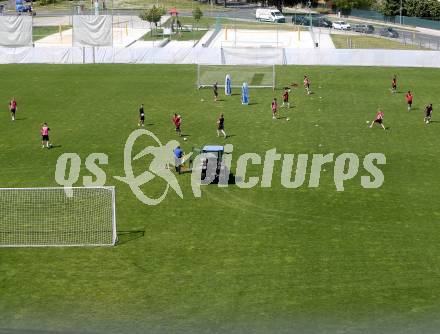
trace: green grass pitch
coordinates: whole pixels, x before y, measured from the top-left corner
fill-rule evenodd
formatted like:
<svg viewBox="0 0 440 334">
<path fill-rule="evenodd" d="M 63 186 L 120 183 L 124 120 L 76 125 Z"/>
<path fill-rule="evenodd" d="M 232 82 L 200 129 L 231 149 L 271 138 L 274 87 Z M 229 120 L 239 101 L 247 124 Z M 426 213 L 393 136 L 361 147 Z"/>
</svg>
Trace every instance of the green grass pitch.
<svg viewBox="0 0 440 334">
<path fill-rule="evenodd" d="M 270 102 L 274 96 L 281 100 L 282 90 L 250 90 L 250 106 L 241 106 L 239 91 L 214 103 L 211 89 L 196 90 L 196 66 L 150 65 L 99 65 L 69 66 L 9 65 L 0 67 L 0 187 L 56 186 L 54 175 L 57 157 L 64 152 L 77 152 L 84 162 L 89 153 L 102 152 L 109 155 L 109 164 L 102 167 L 107 175 L 107 185 L 116 185 L 119 246 L 108 248 L 0 249 L 0 331 L 27 329 L 89 333 L 433 333 L 439 327 L 440 295 L 440 214 L 439 149 L 440 119 L 428 125 L 423 124 L 423 107 L 433 102 L 435 121 L 440 103 L 440 71 L 436 69 L 306 67 L 277 67 L 277 84 L 279 88 L 293 81 L 301 83 L 304 73 L 310 76 L 314 94 L 307 96 L 301 86 L 291 93 L 292 109 L 281 109 L 280 116 L 291 118 L 271 121 Z M 386 154 L 387 164 L 381 167 L 386 180 L 380 189 L 363 189 L 360 184 L 361 173 L 345 183 L 345 192 L 336 192 L 332 165 L 327 165 L 318 188 L 286 189 L 280 185 L 281 163 L 275 163 L 273 186 L 269 188 L 240 189 L 234 186 L 222 189 L 213 185 L 205 187 L 199 200 L 192 196 L 189 174 L 179 176 L 184 199 L 171 192 L 159 206 L 145 206 L 138 201 L 127 186 L 112 177 L 124 175 L 123 148 L 128 135 L 137 127 L 138 105 L 145 103 L 147 129 L 153 131 L 163 143 L 176 138 L 170 117 L 176 112 L 183 116 L 182 132 L 190 136 L 182 145 L 187 152 L 194 146 L 229 143 L 234 145 L 233 164 L 241 153 L 254 152 L 261 154 L 274 147 L 281 153 L 356 153 L 361 158 L 370 151 Z M 49 122 L 54 149 L 40 149 L 39 124 Z M 379 106 L 384 109 L 387 131 L 366 126 Z M 215 122 L 220 113 L 225 113 L 227 140 L 217 138 Z M 11 123 L 7 103 L 14 95 L 18 102 L 17 121 Z M 161 180 L 153 180 L 145 190 L 151 195 L 160 193 L 164 185 Z M 407 113 L 404 92 L 409 89 L 414 92 L 414 110 Z M 393 74 L 398 75 L 399 93 L 392 95 L 389 91 Z M 261 165 L 248 168 L 249 176 L 261 176 Z M 82 164 L 81 175 L 90 175 Z"/>
</svg>

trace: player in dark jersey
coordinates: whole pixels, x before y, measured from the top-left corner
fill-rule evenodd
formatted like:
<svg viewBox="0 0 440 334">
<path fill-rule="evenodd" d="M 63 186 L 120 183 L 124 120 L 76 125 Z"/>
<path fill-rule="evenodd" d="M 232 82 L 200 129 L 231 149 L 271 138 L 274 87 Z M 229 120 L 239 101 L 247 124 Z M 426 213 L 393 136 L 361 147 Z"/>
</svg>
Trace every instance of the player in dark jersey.
<svg viewBox="0 0 440 334">
<path fill-rule="evenodd" d="M 291 90 L 287 87 L 284 88 L 283 98 L 283 102 L 281 107 L 287 106 L 287 108 L 290 108 L 289 97 L 289 90 Z"/>
<path fill-rule="evenodd" d="M 214 101 L 218 101 L 218 84 L 216 81 L 214 85 L 213 86 Z"/>
<path fill-rule="evenodd" d="M 425 113 L 424 122 L 427 124 L 429 124 L 431 120 L 433 108 L 432 106 L 432 102 L 431 104 L 428 104 L 425 108 Z"/>
<path fill-rule="evenodd" d="M 139 109 L 139 121 L 138 126 L 142 126 L 143 128 L 145 120 L 144 106 L 142 103 Z"/>
<path fill-rule="evenodd" d="M 384 113 L 379 109 L 376 114 L 375 118 L 371 123 L 370 128 L 372 128 L 375 123 L 378 124 L 380 124 L 383 129 L 386 130 L 386 129 L 383 123 Z"/>
<path fill-rule="evenodd" d="M 225 139 L 227 136 L 224 129 L 224 116 L 222 113 L 217 121 L 217 136 L 219 137 L 221 132 L 221 135 L 222 133 Z"/>
<path fill-rule="evenodd" d="M 408 112 L 411 111 L 413 100 L 413 96 L 411 92 L 412 91 L 408 91 L 405 97 L 406 97 L 407 105 Z"/>
<path fill-rule="evenodd" d="M 392 93 L 396 93 L 397 91 L 397 79 L 396 75 L 394 75 L 392 81 L 392 90 L 391 88 Z"/>
</svg>

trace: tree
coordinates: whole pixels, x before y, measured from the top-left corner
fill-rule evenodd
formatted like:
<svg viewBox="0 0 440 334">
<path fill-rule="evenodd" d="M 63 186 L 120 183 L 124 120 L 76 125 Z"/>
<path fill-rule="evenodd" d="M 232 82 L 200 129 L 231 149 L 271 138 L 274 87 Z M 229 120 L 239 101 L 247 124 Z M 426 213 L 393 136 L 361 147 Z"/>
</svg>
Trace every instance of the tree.
<svg viewBox="0 0 440 334">
<path fill-rule="evenodd" d="M 367 8 L 371 7 L 373 1 L 369 0 L 336 0 L 332 3 L 337 9 L 341 10 L 344 15 L 348 15 L 352 8 Z"/>
<path fill-rule="evenodd" d="M 440 2 L 434 2 L 433 7 L 431 9 L 431 16 L 432 18 L 436 18 L 439 19 L 440 17 Z"/>
<path fill-rule="evenodd" d="M 410 16 L 421 17 L 429 17 L 436 18 L 440 17 L 440 2 L 433 0 L 422 1 L 416 0 L 405 0 L 405 4 L 404 7 L 406 15 Z"/>
<path fill-rule="evenodd" d="M 332 3 L 336 6 L 336 8 L 343 10 L 350 10 L 355 7 L 357 1 L 353 0 L 336 0 Z"/>
<path fill-rule="evenodd" d="M 197 24 L 197 28 L 198 30 L 198 26 L 199 22 L 203 15 L 203 13 L 199 7 L 196 7 L 193 11 L 192 13 L 193 17 Z"/>
<path fill-rule="evenodd" d="M 382 5 L 379 6 L 379 10 L 384 16 L 393 17 L 400 14 L 400 0 L 384 0 L 382 4 Z"/>
<path fill-rule="evenodd" d="M 153 6 L 153 7 L 147 10 L 142 12 L 139 16 L 142 20 L 147 21 L 150 23 L 150 28 L 152 23 L 154 23 L 156 29 L 157 29 L 157 25 L 160 21 L 163 14 L 163 9 L 159 8 L 154 5 Z M 153 35 L 153 31 L 151 28 L 151 35 Z"/>
</svg>

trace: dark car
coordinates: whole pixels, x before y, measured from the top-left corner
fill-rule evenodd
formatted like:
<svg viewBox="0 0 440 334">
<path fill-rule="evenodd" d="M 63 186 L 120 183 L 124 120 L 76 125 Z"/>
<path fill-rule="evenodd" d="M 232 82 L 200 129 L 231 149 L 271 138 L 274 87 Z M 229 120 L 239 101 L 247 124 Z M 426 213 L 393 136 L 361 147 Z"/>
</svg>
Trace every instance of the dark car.
<svg viewBox="0 0 440 334">
<path fill-rule="evenodd" d="M 310 26 L 310 17 L 308 16 L 304 16 L 302 20 L 299 24 L 305 26 Z M 313 23 L 313 19 L 312 17 L 312 21 Z"/>
<path fill-rule="evenodd" d="M 332 26 L 332 22 L 325 18 L 321 16 L 312 16 L 312 26 L 317 27 L 331 28 Z M 300 20 L 297 24 L 305 26 L 310 26 L 310 16 L 303 16 L 301 22 Z"/>
<path fill-rule="evenodd" d="M 360 24 L 352 26 L 352 30 L 353 30 L 356 32 L 364 33 L 369 34 L 373 33 L 375 31 L 374 26 L 365 24 Z"/>
<path fill-rule="evenodd" d="M 305 14 L 293 14 L 292 17 L 292 23 L 296 25 L 302 25 L 302 23 L 305 17 Z"/>
<path fill-rule="evenodd" d="M 323 17 L 321 17 L 319 21 L 319 25 L 317 26 L 321 27 L 330 28 L 332 27 L 332 22 L 329 20 Z"/>
<path fill-rule="evenodd" d="M 398 32 L 391 27 L 387 27 L 380 30 L 379 34 L 382 36 L 392 38 L 398 38 L 399 36 Z"/>
</svg>

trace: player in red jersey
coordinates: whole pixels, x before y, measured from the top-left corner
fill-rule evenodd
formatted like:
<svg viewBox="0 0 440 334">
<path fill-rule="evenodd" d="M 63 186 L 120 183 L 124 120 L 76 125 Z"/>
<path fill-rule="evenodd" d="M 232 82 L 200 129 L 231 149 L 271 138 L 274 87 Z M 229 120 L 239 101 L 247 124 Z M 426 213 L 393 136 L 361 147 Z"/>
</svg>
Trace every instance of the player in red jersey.
<svg viewBox="0 0 440 334">
<path fill-rule="evenodd" d="M 181 123 L 182 121 L 181 116 L 175 113 L 172 119 L 173 122 L 175 126 L 175 130 L 178 135 L 181 136 Z"/>
<path fill-rule="evenodd" d="M 383 123 L 384 114 L 382 110 L 379 109 L 376 114 L 375 118 L 371 123 L 370 128 L 372 128 L 375 123 L 380 124 L 383 129 L 386 130 L 386 129 Z"/>
<path fill-rule="evenodd" d="M 310 81 L 307 75 L 306 76 L 305 74 L 303 83 L 305 88 L 308 95 L 311 94 L 310 87 Z"/>
<path fill-rule="evenodd" d="M 397 79 L 396 75 L 394 75 L 392 81 L 392 90 L 391 88 L 392 93 L 396 93 L 397 91 Z"/>
<path fill-rule="evenodd" d="M 273 117 L 271 118 L 276 119 L 277 111 L 278 107 L 277 100 L 278 99 L 274 98 L 271 104 L 272 115 Z"/>
<path fill-rule="evenodd" d="M 42 137 L 42 148 L 44 148 L 46 144 L 46 148 L 50 148 L 51 146 L 49 142 L 49 133 L 50 129 L 47 124 L 48 123 L 43 123 L 41 128 L 40 133 Z"/>
<path fill-rule="evenodd" d="M 425 113 L 424 122 L 427 124 L 429 124 L 431 120 L 433 108 L 432 103 L 428 105 L 425 108 Z"/>
<path fill-rule="evenodd" d="M 283 103 L 281 107 L 287 106 L 287 108 L 290 108 L 289 97 L 289 93 L 290 89 L 287 87 L 284 88 L 283 99 Z"/>
<path fill-rule="evenodd" d="M 411 92 L 412 91 L 408 91 L 406 95 L 407 106 L 408 112 L 412 110 L 411 109 L 413 101 L 413 96 Z"/>
<path fill-rule="evenodd" d="M 9 108 L 11 115 L 12 122 L 13 121 L 15 121 L 15 116 L 17 108 L 17 103 L 14 97 L 10 102 L 9 104 Z"/>
</svg>

